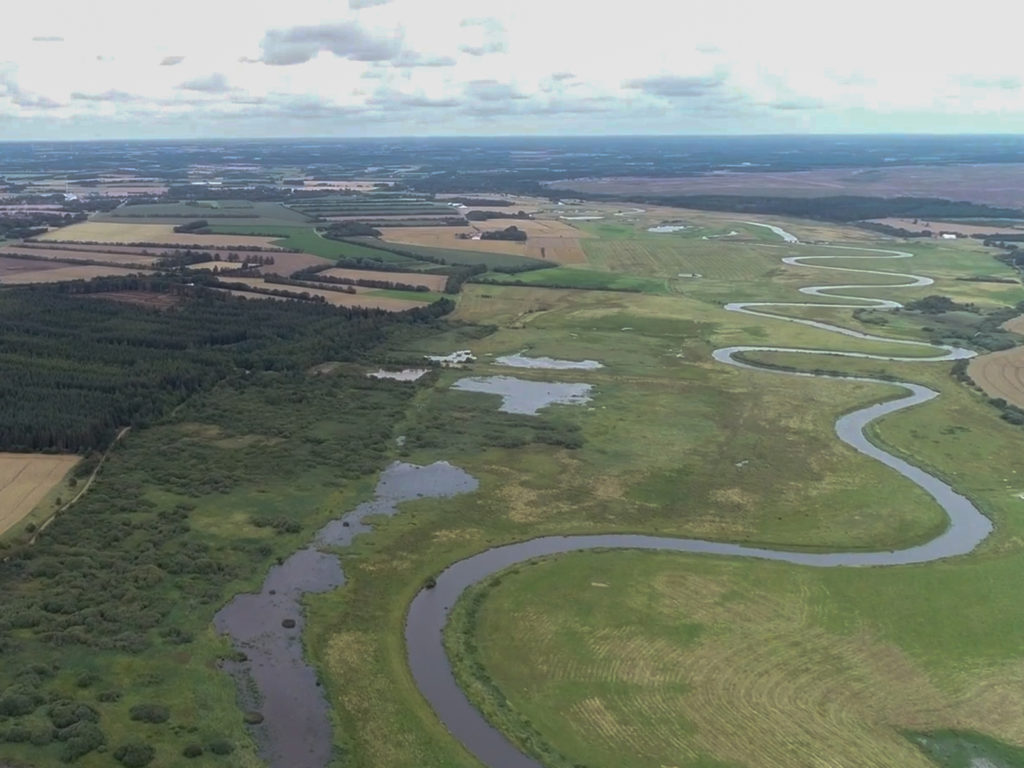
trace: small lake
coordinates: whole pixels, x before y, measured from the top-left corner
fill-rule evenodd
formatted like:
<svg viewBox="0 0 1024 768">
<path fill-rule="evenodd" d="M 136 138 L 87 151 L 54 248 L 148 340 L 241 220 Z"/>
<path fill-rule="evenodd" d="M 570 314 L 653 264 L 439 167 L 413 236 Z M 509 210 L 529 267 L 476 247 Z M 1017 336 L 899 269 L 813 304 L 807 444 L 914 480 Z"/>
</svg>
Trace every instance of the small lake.
<svg viewBox="0 0 1024 768">
<path fill-rule="evenodd" d="M 650 227 L 646 230 L 651 233 L 673 233 L 685 230 L 689 227 L 686 225 L 660 225 L 658 226 Z"/>
<path fill-rule="evenodd" d="M 499 410 L 509 413 L 531 415 L 536 415 L 540 409 L 556 404 L 576 405 L 590 402 L 591 385 L 582 383 L 539 382 L 504 376 L 461 378 L 452 385 L 452 389 L 498 395 L 503 399 Z"/>
<path fill-rule="evenodd" d="M 429 369 L 405 369 L 397 371 L 388 371 L 380 368 L 380 370 L 368 373 L 368 377 L 380 379 L 387 379 L 401 381 L 413 381 L 417 380 L 427 373 Z"/>
</svg>

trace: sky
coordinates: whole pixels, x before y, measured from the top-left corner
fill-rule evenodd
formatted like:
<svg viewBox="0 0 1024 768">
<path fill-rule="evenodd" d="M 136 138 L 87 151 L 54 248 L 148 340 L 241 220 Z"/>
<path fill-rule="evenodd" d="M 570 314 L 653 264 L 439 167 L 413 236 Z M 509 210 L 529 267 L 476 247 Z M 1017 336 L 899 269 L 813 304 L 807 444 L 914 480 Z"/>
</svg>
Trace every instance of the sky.
<svg viewBox="0 0 1024 768">
<path fill-rule="evenodd" d="M 1002 0 L 974 0 L 954 17 L 933 3 L 866 0 L 849 5 L 799 0 L 675 0 L 287 0 L 178 0 L 156 3 L 143 0 L 51 0 L 20 4 L 0 28 L 0 139 L 51 139 L 344 136 L 842 133 L 1024 133 L 1024 61 L 1019 40 L 1024 5 Z"/>
</svg>

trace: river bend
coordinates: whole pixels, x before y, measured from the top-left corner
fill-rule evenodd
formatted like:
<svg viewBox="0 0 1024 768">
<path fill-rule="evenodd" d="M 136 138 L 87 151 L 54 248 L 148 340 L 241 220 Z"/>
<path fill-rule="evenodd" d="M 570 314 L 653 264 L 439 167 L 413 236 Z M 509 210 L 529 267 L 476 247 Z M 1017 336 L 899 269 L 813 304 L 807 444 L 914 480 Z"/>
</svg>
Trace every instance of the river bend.
<svg viewBox="0 0 1024 768">
<path fill-rule="evenodd" d="M 907 391 L 903 397 L 863 408 L 840 417 L 834 426 L 838 438 L 856 450 L 888 466 L 927 492 L 946 511 L 950 523 L 942 534 L 928 542 L 901 550 L 816 553 L 778 550 L 705 540 L 626 534 L 550 536 L 490 549 L 451 565 L 438 576 L 434 588 L 421 590 L 410 605 L 405 631 L 409 665 L 418 688 L 450 732 L 488 768 L 543 768 L 542 764 L 521 752 L 484 718 L 458 687 L 443 645 L 443 630 L 452 607 L 467 588 L 502 570 L 532 558 L 583 550 L 622 548 L 656 550 L 772 560 L 813 567 L 893 566 L 914 564 L 967 554 L 991 533 L 992 523 L 966 498 L 938 478 L 871 443 L 864 434 L 865 427 L 881 417 L 929 401 L 939 393 L 918 384 L 861 377 L 767 369 L 735 359 L 736 353 L 766 351 L 839 356 L 890 361 L 923 362 L 950 361 L 975 356 L 971 350 L 910 340 L 876 336 L 814 320 L 779 316 L 762 310 L 769 307 L 827 306 L 837 308 L 865 308 L 894 309 L 903 306 L 897 302 L 840 293 L 855 289 L 892 289 L 922 287 L 934 283 L 930 278 L 915 275 L 804 263 L 832 259 L 909 259 L 913 255 L 904 251 L 829 245 L 842 253 L 827 255 L 787 256 L 781 260 L 788 265 L 885 276 L 900 281 L 887 285 L 855 284 L 801 287 L 801 295 L 848 299 L 850 304 L 751 302 L 726 304 L 725 310 L 805 325 L 859 339 L 935 349 L 938 353 L 929 357 L 903 357 L 826 350 L 760 346 L 733 346 L 713 351 L 714 360 L 735 367 L 784 375 L 847 379 L 896 385 Z M 774 225 L 746 222 L 770 229 L 790 246 L 799 247 L 798 238 Z"/>
</svg>

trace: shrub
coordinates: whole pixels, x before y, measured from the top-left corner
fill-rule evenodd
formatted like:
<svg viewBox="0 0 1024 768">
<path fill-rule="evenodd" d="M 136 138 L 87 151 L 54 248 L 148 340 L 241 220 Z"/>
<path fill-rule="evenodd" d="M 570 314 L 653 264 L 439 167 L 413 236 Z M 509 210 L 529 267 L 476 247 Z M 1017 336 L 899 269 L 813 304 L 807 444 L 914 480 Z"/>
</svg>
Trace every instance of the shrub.
<svg viewBox="0 0 1024 768">
<path fill-rule="evenodd" d="M 23 694 L 9 694 L 0 699 L 0 716 L 16 717 L 29 714 L 34 711 L 36 707 L 36 703 L 30 696 Z"/>
<path fill-rule="evenodd" d="M 230 742 L 224 739 L 216 739 L 210 742 L 209 747 L 210 752 L 219 755 L 226 755 L 231 754 L 234 750 L 234 745 Z"/>
<path fill-rule="evenodd" d="M 157 724 L 166 722 L 170 715 L 169 710 L 166 706 L 159 704 L 145 703 L 133 706 L 130 710 L 130 718 L 134 721 L 147 722 Z"/>
<path fill-rule="evenodd" d="M 244 723 L 251 725 L 256 725 L 261 723 L 264 721 L 264 717 L 259 711 L 247 711 L 244 716 Z"/>
<path fill-rule="evenodd" d="M 100 719 L 97 711 L 88 705 L 65 700 L 56 702 L 49 707 L 48 714 L 54 726 L 63 730 L 80 722 L 90 722 L 95 723 Z"/>
<path fill-rule="evenodd" d="M 183 749 L 182 754 L 184 757 L 192 759 L 201 756 L 204 752 L 202 746 L 198 744 L 193 743 L 188 745 Z"/>
<path fill-rule="evenodd" d="M 102 692 L 97 695 L 97 700 L 106 703 L 114 702 L 118 701 L 121 697 L 120 691 L 114 690 L 108 690 Z"/>
<path fill-rule="evenodd" d="M 58 739 L 64 742 L 61 752 L 61 760 L 65 762 L 71 762 L 88 753 L 102 746 L 106 740 L 104 734 L 93 722 L 81 722 L 61 730 L 58 734 Z"/>
<path fill-rule="evenodd" d="M 127 768 L 142 768 L 152 762 L 155 756 L 155 751 L 152 746 L 144 743 L 130 743 L 119 747 L 114 753 L 114 758 Z"/>
</svg>

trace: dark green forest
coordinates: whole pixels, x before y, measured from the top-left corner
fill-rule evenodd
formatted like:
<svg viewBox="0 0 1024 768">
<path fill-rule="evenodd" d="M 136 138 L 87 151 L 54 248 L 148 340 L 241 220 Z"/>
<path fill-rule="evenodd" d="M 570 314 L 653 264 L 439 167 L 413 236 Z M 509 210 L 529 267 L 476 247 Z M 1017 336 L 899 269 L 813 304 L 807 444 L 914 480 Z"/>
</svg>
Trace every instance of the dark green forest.
<svg viewBox="0 0 1024 768">
<path fill-rule="evenodd" d="M 250 301 L 170 280 L 128 278 L 0 290 L 0 371 L 0 450 L 25 451 L 87 452 L 107 445 L 120 427 L 146 424 L 196 392 L 228 376 L 258 371 L 298 371 L 324 360 L 352 360 L 384 339 L 388 328 L 398 323 L 428 322 L 451 308 L 446 303 L 393 316 L 377 310 L 347 309 L 305 302 Z M 164 310 L 95 298 L 94 292 L 139 289 L 180 294 L 180 304 Z"/>
</svg>

